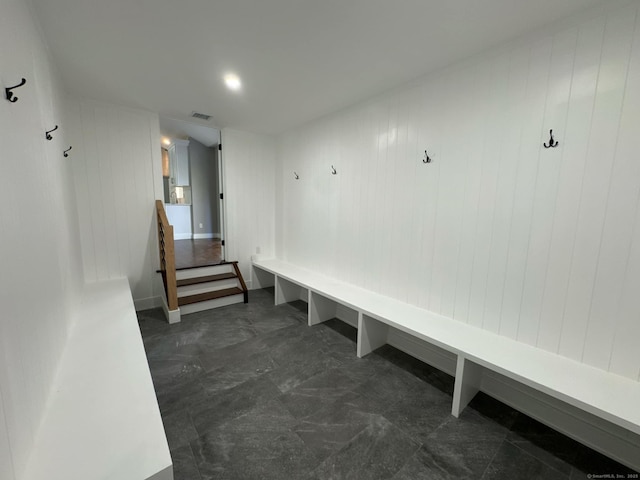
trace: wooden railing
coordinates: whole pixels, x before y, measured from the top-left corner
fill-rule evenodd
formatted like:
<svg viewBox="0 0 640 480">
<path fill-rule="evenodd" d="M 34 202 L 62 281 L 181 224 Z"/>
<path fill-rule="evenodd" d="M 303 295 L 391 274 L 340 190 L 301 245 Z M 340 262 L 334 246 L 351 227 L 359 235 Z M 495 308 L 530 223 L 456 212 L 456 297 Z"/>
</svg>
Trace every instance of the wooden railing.
<svg viewBox="0 0 640 480">
<path fill-rule="evenodd" d="M 246 284 L 244 280 L 241 272 L 238 266 L 238 262 L 232 262 L 233 267 L 236 275 L 241 285 L 241 290 L 243 291 L 244 299 L 244 303 L 248 303 L 248 290 Z"/>
<path fill-rule="evenodd" d="M 168 308 L 172 311 L 178 309 L 177 286 L 173 226 L 169 224 L 162 200 L 156 200 L 157 222 L 160 262 L 160 266 L 167 299 Z"/>
</svg>

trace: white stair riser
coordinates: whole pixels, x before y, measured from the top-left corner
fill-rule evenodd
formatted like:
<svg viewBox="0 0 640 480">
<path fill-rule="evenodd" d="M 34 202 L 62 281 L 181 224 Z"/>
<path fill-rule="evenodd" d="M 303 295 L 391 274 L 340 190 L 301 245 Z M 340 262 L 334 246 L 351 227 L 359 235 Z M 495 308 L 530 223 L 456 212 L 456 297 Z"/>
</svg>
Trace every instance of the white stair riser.
<svg viewBox="0 0 640 480">
<path fill-rule="evenodd" d="M 224 289 L 236 287 L 239 287 L 239 283 L 237 277 L 232 279 L 229 279 L 184 286 L 179 286 L 177 290 L 178 294 L 178 297 L 182 297 Z"/>
<path fill-rule="evenodd" d="M 226 273 L 234 273 L 235 271 L 232 264 L 221 264 L 223 265 L 218 265 L 203 267 L 193 268 L 181 270 L 176 270 L 176 276 L 177 280 L 179 280 L 204 276 L 214 275 Z"/>
<path fill-rule="evenodd" d="M 181 315 L 186 315 L 192 313 L 221 307 L 244 302 L 244 295 L 242 294 L 235 295 L 196 303 L 182 306 L 180 306 L 180 311 Z"/>
</svg>

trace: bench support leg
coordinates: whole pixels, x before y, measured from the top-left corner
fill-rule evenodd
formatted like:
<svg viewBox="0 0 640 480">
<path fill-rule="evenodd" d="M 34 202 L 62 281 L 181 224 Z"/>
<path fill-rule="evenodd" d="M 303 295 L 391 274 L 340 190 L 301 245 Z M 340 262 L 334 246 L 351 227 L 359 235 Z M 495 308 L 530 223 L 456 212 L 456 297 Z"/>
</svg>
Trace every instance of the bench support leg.
<svg viewBox="0 0 640 480">
<path fill-rule="evenodd" d="M 455 379 L 452 412 L 452 416 L 458 417 L 480 389 L 483 371 L 483 367 L 465 358 L 461 355 L 458 355 L 457 365 Z"/>
<path fill-rule="evenodd" d="M 361 358 L 387 343 L 388 331 L 389 327 L 385 324 L 367 316 L 359 312 L 358 317 L 357 357 Z"/>
<path fill-rule="evenodd" d="M 299 286 L 280 277 L 276 275 L 275 288 L 275 305 L 292 302 L 300 299 L 300 288 Z"/>
<path fill-rule="evenodd" d="M 336 317 L 336 304 L 335 302 L 309 290 L 308 315 L 308 325 L 312 326 Z"/>
</svg>

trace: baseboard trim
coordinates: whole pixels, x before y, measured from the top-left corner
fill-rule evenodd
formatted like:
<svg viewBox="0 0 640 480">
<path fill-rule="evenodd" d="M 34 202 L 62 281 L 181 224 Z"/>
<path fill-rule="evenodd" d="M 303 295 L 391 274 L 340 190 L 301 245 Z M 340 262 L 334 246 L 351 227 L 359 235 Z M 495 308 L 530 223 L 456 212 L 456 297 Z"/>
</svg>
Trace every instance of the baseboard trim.
<svg viewBox="0 0 640 480">
<path fill-rule="evenodd" d="M 221 234 L 219 233 L 199 233 L 195 234 L 195 232 L 192 236 L 193 239 L 208 239 L 221 238 Z"/>
<path fill-rule="evenodd" d="M 165 315 L 165 317 L 168 323 L 171 324 L 179 323 L 181 320 L 181 313 L 179 307 L 175 310 L 169 310 L 169 309 L 165 295 L 161 295 L 160 300 L 161 298 L 161 305 Z"/>
<path fill-rule="evenodd" d="M 174 233 L 174 240 L 181 240 L 192 239 L 192 234 L 190 233 Z"/>
<path fill-rule="evenodd" d="M 640 436 L 564 402 L 490 370 L 485 369 L 480 390 L 498 400 L 579 442 L 635 470 L 640 471 Z M 430 344 L 397 329 L 390 328 L 387 340 L 388 344 L 452 376 L 455 375 L 457 356 L 453 353 Z M 336 312 L 337 318 L 357 328 L 357 314 L 355 325 L 352 310 L 338 305 Z"/>
</svg>

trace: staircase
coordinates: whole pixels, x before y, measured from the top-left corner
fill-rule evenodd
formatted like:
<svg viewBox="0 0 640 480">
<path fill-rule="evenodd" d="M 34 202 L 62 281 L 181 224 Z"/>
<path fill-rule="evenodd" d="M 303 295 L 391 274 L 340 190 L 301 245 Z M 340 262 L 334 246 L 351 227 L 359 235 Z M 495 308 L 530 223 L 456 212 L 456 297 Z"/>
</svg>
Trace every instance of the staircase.
<svg viewBox="0 0 640 480">
<path fill-rule="evenodd" d="M 176 270 L 178 306 L 182 315 L 242 302 L 248 303 L 248 291 L 236 261 L 228 262 L 217 265 L 179 269 Z"/>
<path fill-rule="evenodd" d="M 157 272 L 162 274 L 166 302 L 163 304 L 169 323 L 179 322 L 182 315 L 229 305 L 242 302 L 248 303 L 248 290 L 236 261 L 198 267 L 182 268 L 176 268 L 175 261 L 175 248 L 173 236 L 173 228 L 168 221 L 162 200 L 157 200 L 156 205 L 158 236 L 159 258 L 160 268 Z"/>
</svg>

